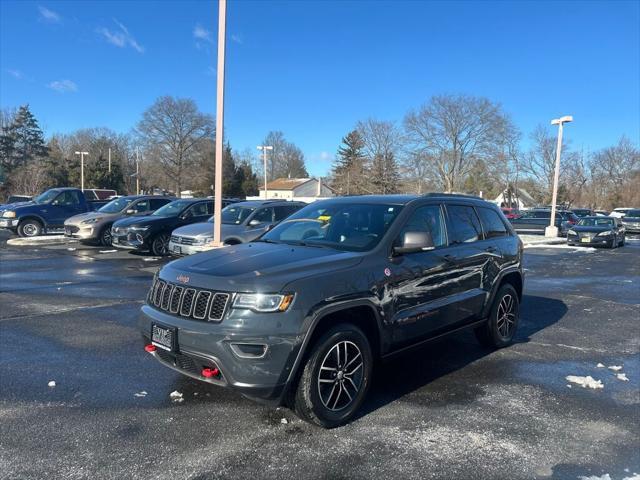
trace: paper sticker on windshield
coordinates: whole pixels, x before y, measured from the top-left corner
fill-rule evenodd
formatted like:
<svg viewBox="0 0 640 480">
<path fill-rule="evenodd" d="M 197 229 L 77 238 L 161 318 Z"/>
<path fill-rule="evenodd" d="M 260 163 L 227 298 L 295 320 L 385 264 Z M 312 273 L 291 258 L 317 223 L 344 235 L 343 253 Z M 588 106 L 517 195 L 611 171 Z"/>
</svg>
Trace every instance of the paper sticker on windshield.
<svg viewBox="0 0 640 480">
<path fill-rule="evenodd" d="M 327 215 L 322 215 L 318 217 L 318 220 L 325 222 L 328 222 L 331 218 L 331 216 Z"/>
</svg>

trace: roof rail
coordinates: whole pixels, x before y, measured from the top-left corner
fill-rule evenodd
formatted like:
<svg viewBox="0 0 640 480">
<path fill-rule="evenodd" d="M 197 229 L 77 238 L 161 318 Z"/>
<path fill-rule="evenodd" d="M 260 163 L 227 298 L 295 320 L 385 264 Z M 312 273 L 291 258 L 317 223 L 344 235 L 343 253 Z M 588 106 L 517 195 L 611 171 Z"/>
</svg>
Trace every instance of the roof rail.
<svg viewBox="0 0 640 480">
<path fill-rule="evenodd" d="M 486 201 L 486 200 L 478 196 L 474 195 L 459 193 L 452 193 L 434 192 L 430 192 L 425 194 L 422 196 L 429 197 L 458 197 L 474 199 Z"/>
</svg>

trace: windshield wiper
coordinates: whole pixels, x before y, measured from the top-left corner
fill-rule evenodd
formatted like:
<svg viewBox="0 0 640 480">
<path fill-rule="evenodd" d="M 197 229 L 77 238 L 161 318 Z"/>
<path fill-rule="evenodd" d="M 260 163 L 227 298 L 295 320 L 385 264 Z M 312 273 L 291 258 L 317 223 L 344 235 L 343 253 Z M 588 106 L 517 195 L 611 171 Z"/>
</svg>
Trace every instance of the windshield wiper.
<svg viewBox="0 0 640 480">
<path fill-rule="evenodd" d="M 274 244 L 280 244 L 280 242 L 278 242 L 268 239 L 259 238 L 252 241 L 253 242 L 260 242 Z"/>
</svg>

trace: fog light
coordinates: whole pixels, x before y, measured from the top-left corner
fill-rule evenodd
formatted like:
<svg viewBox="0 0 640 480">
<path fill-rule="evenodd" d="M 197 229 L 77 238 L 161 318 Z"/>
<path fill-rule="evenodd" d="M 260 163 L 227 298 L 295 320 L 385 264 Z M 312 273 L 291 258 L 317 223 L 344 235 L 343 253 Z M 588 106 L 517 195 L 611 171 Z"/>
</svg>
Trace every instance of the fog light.
<svg viewBox="0 0 640 480">
<path fill-rule="evenodd" d="M 152 344 L 149 344 L 144 347 L 144 348 L 146 352 L 151 353 L 155 351 L 156 351 L 156 346 Z"/>
</svg>

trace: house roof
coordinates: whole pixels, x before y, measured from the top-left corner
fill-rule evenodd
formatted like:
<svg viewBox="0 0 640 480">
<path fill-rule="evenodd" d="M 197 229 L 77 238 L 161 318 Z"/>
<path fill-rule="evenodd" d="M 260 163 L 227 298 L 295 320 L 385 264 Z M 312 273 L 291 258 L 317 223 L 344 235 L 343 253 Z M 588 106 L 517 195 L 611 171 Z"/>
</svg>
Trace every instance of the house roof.
<svg viewBox="0 0 640 480">
<path fill-rule="evenodd" d="M 306 183 L 316 179 L 310 178 L 279 178 L 272 181 L 267 184 L 267 190 L 293 190 L 298 187 Z M 263 186 L 262 190 L 265 188 Z"/>
</svg>

